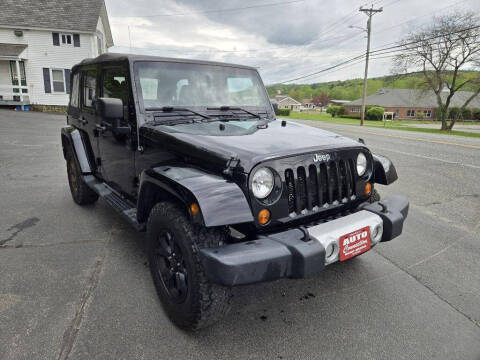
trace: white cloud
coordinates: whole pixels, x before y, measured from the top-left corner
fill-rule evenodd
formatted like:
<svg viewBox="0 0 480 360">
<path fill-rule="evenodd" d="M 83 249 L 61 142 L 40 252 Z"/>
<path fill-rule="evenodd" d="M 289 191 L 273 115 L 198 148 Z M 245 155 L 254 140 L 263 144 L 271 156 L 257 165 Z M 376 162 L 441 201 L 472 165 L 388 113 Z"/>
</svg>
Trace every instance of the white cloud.
<svg viewBox="0 0 480 360">
<path fill-rule="evenodd" d="M 201 12 L 216 9 L 227 9 L 279 2 L 262 0 L 262 2 L 235 0 L 216 2 L 204 0 L 140 0 L 133 2 L 126 0 L 106 0 L 115 43 L 110 51 L 128 52 L 130 48 L 128 26 L 130 29 L 133 52 L 159 56 L 192 58 L 239 63 L 258 67 L 265 83 L 273 83 L 323 69 L 364 53 L 366 44 L 363 33 L 358 29 L 350 29 L 349 25 L 365 27 L 366 16 L 357 12 L 362 0 L 344 0 L 328 1 L 307 0 L 297 3 L 224 12 Z M 476 0 L 425 0 L 420 3 L 413 0 L 373 0 L 375 6 L 384 6 L 384 12 L 375 16 L 373 20 L 372 49 L 397 41 L 409 31 L 431 20 L 432 11 L 438 14 L 461 9 L 480 11 L 480 2 Z M 297 82 L 319 82 L 362 77 L 364 64 L 360 62 Z M 391 59 L 372 60 L 369 76 L 381 76 L 390 72 Z M 158 14 L 179 14 L 189 14 L 184 16 L 150 16 Z"/>
</svg>

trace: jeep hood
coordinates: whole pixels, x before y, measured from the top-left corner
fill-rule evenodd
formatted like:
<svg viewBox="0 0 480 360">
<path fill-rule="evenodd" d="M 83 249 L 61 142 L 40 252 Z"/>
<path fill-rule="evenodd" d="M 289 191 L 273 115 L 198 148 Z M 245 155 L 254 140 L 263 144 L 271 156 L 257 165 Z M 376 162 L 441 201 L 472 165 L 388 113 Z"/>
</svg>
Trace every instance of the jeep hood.
<svg viewBox="0 0 480 360">
<path fill-rule="evenodd" d="M 249 172 L 254 166 L 263 161 L 282 157 L 293 156 L 306 153 L 332 149 L 365 146 L 358 142 L 328 131 L 292 122 L 287 122 L 286 126 L 281 126 L 281 121 L 276 120 L 269 123 L 267 128 L 261 128 L 252 133 L 243 135 L 216 136 L 210 135 L 195 135 L 174 131 L 175 126 L 171 127 L 173 131 L 159 131 L 156 126 L 148 123 L 139 128 L 141 135 L 168 148 L 189 157 L 204 161 L 210 160 L 217 162 L 223 167 L 230 158 L 237 157 L 240 161 L 239 165 L 245 172 Z"/>
</svg>

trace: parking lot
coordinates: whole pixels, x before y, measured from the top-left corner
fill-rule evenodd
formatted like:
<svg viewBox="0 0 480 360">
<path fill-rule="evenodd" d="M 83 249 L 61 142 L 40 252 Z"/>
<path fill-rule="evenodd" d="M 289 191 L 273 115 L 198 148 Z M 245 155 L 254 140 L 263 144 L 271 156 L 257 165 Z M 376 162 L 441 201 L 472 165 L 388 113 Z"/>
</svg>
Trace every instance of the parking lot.
<svg viewBox="0 0 480 360">
<path fill-rule="evenodd" d="M 411 206 L 403 235 L 392 242 L 381 244 L 355 260 L 330 266 L 319 276 L 304 280 L 287 280 L 235 288 L 232 311 L 220 324 L 196 333 L 185 333 L 171 324 L 161 308 L 148 269 L 144 252 L 144 235 L 137 233 L 101 201 L 91 206 L 81 207 L 74 204 L 70 195 L 60 141 L 60 127 L 66 123 L 65 116 L 37 113 L 21 113 L 0 110 L 0 286 L 0 359 L 350 359 L 480 359 L 480 139 L 408 132 L 303 121 L 353 138 L 363 138 L 373 152 L 385 155 L 394 161 L 400 179 L 390 187 L 379 187 L 380 193 L 399 192 L 409 196 Z"/>
</svg>

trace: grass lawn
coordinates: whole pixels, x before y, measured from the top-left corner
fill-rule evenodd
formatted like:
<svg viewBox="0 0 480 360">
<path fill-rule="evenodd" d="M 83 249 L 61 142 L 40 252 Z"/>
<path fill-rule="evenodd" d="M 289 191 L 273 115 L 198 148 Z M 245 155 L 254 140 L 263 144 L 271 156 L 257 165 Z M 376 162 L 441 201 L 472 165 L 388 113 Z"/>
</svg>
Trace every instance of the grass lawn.
<svg viewBox="0 0 480 360">
<path fill-rule="evenodd" d="M 452 135 L 470 137 L 480 138 L 480 133 L 454 130 L 447 132 L 436 129 L 412 127 L 408 124 L 437 124 L 440 126 L 439 122 L 430 121 L 398 120 L 394 122 L 387 122 L 384 127 L 383 121 L 374 121 L 366 120 L 365 125 L 370 127 L 385 128 L 424 133 L 431 133 L 445 135 Z M 311 113 L 291 112 L 290 117 L 286 117 L 284 118 L 298 119 L 322 121 L 333 123 L 353 125 L 359 125 L 360 120 L 343 118 L 332 118 L 330 114 L 322 113 Z M 479 124 L 478 122 L 476 123 L 468 123 L 471 124 Z"/>
</svg>

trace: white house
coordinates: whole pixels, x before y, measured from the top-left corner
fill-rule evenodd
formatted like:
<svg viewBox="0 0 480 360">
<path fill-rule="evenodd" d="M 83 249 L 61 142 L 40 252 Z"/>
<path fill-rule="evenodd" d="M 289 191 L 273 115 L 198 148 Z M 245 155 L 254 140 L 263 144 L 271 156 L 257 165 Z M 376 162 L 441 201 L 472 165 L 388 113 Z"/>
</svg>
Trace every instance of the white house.
<svg viewBox="0 0 480 360">
<path fill-rule="evenodd" d="M 279 110 L 280 109 L 288 109 L 296 111 L 300 111 L 301 103 L 292 98 L 288 96 L 275 96 L 275 100 L 277 101 Z"/>
<path fill-rule="evenodd" d="M 8 0 L 1 2 L 0 9 L 0 105 L 38 104 L 43 105 L 67 105 L 70 79 L 70 68 L 84 59 L 96 57 L 114 45 L 104 0 Z M 18 86 L 19 73 L 21 77 L 21 86 Z"/>
</svg>

